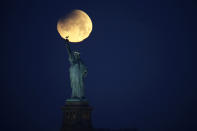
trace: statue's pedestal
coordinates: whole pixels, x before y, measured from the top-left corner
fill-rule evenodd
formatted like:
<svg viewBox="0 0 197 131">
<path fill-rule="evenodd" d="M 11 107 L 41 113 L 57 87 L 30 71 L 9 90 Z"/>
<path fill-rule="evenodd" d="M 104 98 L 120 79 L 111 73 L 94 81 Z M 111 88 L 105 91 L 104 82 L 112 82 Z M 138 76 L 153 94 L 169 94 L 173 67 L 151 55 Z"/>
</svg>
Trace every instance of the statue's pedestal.
<svg viewBox="0 0 197 131">
<path fill-rule="evenodd" d="M 91 116 L 92 106 L 91 108 L 86 100 L 82 101 L 83 100 L 78 100 L 68 99 L 65 104 L 62 108 L 63 112 L 63 120 L 62 127 L 61 131 L 91 131 L 93 130 L 92 125 Z"/>
</svg>

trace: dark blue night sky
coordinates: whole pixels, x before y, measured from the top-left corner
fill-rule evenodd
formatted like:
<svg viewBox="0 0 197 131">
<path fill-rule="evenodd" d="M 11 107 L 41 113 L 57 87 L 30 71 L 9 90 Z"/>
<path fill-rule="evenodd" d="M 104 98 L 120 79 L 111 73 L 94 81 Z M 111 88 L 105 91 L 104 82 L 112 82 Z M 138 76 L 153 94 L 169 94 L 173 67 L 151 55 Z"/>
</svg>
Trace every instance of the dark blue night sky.
<svg viewBox="0 0 197 131">
<path fill-rule="evenodd" d="M 1 64 L 0 68 L 1 74 L 1 101 L 0 116 L 1 120 L 0 129 L 2 131 L 59 131 L 62 123 L 62 113 L 61 108 L 64 104 L 65 99 L 70 97 L 70 93 L 68 73 L 68 56 L 64 44 L 57 31 L 56 25 L 59 18 L 73 9 L 81 9 L 87 13 L 91 18 L 93 22 L 93 30 L 89 38 L 77 45 L 72 45 L 72 48 L 81 52 L 81 57 L 88 67 L 88 75 L 86 81 L 86 95 L 90 104 L 94 107 L 93 116 L 93 125 L 97 128 L 137 128 L 141 131 L 197 131 L 197 126 L 196 106 L 197 100 L 196 91 L 197 85 L 196 66 L 196 57 L 197 13 L 196 15 L 197 4 L 189 0 L 133 0 L 121 1 L 110 0 L 100 1 L 92 0 L 88 1 L 80 0 L 21 0 L 5 1 L 1 3 Z"/>
</svg>

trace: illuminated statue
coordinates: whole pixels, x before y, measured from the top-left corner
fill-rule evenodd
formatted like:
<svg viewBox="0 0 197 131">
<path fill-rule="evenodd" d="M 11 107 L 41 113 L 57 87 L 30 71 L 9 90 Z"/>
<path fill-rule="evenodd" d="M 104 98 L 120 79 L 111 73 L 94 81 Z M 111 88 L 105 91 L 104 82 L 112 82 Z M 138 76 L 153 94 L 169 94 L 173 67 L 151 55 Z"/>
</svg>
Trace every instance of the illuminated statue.
<svg viewBox="0 0 197 131">
<path fill-rule="evenodd" d="M 72 91 L 72 98 L 75 99 L 83 99 L 85 98 L 84 91 L 84 78 L 86 77 L 87 73 L 87 69 L 85 65 L 83 63 L 80 57 L 80 53 L 78 52 L 72 51 L 69 45 L 69 43 L 68 39 L 65 40 L 65 45 L 67 49 L 69 57 L 70 66 L 69 70 L 70 76 L 70 80 Z M 69 37 L 65 37 L 67 38 Z"/>
<path fill-rule="evenodd" d="M 87 38 L 90 34 L 92 30 L 92 22 L 90 18 L 84 11 L 80 10 L 74 10 L 67 14 L 66 14 L 58 20 L 57 27 L 57 29 L 60 35 L 65 41 L 65 46 L 67 50 L 69 58 L 70 65 L 69 70 L 70 80 L 70 84 L 72 91 L 72 93 L 71 98 L 66 99 L 65 104 L 62 108 L 63 114 L 63 118 L 61 131 L 93 131 L 94 129 L 92 125 L 91 116 L 92 108 L 89 104 L 87 99 L 85 98 L 84 89 L 84 78 L 86 77 L 87 73 L 87 69 L 80 57 L 80 53 L 75 51 L 71 50 L 70 45 L 73 41 L 73 43 L 81 42 Z M 82 43 L 77 43 L 80 44 Z"/>
</svg>

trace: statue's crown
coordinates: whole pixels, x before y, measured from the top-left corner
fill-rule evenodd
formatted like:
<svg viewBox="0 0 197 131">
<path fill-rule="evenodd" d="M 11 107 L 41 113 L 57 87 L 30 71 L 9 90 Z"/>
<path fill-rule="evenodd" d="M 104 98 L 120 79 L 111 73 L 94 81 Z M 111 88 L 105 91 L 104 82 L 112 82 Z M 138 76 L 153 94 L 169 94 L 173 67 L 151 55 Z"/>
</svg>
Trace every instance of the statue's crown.
<svg viewBox="0 0 197 131">
<path fill-rule="evenodd" d="M 76 51 L 74 51 L 74 54 L 80 55 L 80 53 Z"/>
</svg>

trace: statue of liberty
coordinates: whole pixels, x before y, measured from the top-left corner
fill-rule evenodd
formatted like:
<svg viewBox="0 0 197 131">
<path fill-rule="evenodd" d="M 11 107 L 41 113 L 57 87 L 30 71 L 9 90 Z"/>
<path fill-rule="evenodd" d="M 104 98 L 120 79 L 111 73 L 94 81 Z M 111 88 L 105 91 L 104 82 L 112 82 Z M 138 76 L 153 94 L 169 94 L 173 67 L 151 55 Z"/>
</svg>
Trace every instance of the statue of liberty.
<svg viewBox="0 0 197 131">
<path fill-rule="evenodd" d="M 70 76 L 70 80 L 72 92 L 72 94 L 71 98 L 74 99 L 80 99 L 80 100 L 85 98 L 84 89 L 84 78 L 86 77 L 87 73 L 87 69 L 83 62 L 82 61 L 80 57 L 80 53 L 75 51 L 72 51 L 70 47 L 68 37 L 67 36 L 65 42 L 65 46 L 66 46 L 69 57 L 70 66 L 69 70 Z"/>
</svg>

